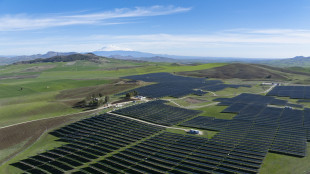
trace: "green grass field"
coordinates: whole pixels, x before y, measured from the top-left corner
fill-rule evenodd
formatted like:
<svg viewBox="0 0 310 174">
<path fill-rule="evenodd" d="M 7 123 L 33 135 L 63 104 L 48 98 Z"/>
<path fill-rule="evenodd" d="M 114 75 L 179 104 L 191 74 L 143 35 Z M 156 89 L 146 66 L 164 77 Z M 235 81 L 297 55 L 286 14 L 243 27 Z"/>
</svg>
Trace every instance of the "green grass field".
<svg viewBox="0 0 310 174">
<path fill-rule="evenodd" d="M 97 64 L 92 62 L 78 61 L 72 65 L 68 65 L 68 63 L 48 63 L 17 65 L 10 65 L 0 67 L 1 76 L 18 76 L 22 74 L 26 71 L 34 67 L 44 67 L 49 66 L 49 69 L 41 68 L 44 70 L 34 73 L 39 73 L 38 78 L 5 79 L 1 80 L 0 87 L 0 120 L 1 126 L 42 118 L 77 112 L 81 110 L 74 109 L 59 102 L 55 98 L 61 91 L 83 87 L 100 85 L 112 83 L 111 79 L 116 79 L 122 76 L 137 74 L 141 74 L 153 72 L 174 72 L 188 70 L 205 69 L 224 65 L 222 64 L 207 64 L 195 66 L 171 66 L 170 64 L 158 63 L 159 64 L 149 63 L 125 62 L 117 60 L 114 60 L 109 63 Z M 126 69 L 110 70 L 112 68 L 122 67 L 126 67 Z M 133 68 L 130 67 L 142 66 L 143 67 Z"/>
<path fill-rule="evenodd" d="M 220 119 L 231 119 L 237 114 L 227 113 L 221 113 L 221 111 L 225 109 L 228 106 L 212 106 L 208 107 L 205 107 L 197 109 L 198 110 L 204 111 L 199 115 L 201 116 L 205 116 L 214 117 Z"/>
</svg>

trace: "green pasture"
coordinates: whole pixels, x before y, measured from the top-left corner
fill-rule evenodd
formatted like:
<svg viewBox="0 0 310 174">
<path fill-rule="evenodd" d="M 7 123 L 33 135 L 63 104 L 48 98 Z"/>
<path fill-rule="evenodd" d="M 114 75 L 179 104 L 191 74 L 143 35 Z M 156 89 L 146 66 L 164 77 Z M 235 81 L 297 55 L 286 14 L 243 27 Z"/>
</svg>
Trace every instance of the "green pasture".
<svg viewBox="0 0 310 174">
<path fill-rule="evenodd" d="M 3 106 L 0 107 L 0 127 L 4 127 L 5 126 L 23 122 L 28 121 L 40 119 L 53 117 L 58 116 L 75 113 L 83 110 L 74 109 L 63 104 L 64 103 L 53 102 L 41 101 L 37 101 L 35 102 L 30 102 L 19 104 L 15 104 Z"/>
<path fill-rule="evenodd" d="M 212 106 L 195 109 L 197 110 L 204 111 L 199 115 L 201 116 L 205 116 L 214 117 L 220 119 L 231 119 L 237 114 L 227 113 L 221 113 L 221 111 L 222 111 L 226 108 L 228 107 L 226 106 L 220 106 L 214 105 L 216 106 Z"/>
</svg>

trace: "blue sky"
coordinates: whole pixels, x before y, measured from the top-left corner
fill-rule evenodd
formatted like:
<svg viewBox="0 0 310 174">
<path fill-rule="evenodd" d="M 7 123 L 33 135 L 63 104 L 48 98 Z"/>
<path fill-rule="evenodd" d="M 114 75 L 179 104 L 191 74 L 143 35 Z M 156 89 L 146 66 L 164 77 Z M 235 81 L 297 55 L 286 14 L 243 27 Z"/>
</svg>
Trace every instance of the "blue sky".
<svg viewBox="0 0 310 174">
<path fill-rule="evenodd" d="M 26 0 L 0 0 L 0 55 L 22 55 L 42 53 L 49 51 L 56 51 L 65 52 L 69 51 L 84 52 L 100 50 L 130 50 L 164 54 L 196 56 L 267 58 L 272 58 L 301 56 L 310 56 L 310 0 L 178 0 L 115 0 L 111 1 L 95 0 L 84 1 L 80 0 Z"/>
</svg>

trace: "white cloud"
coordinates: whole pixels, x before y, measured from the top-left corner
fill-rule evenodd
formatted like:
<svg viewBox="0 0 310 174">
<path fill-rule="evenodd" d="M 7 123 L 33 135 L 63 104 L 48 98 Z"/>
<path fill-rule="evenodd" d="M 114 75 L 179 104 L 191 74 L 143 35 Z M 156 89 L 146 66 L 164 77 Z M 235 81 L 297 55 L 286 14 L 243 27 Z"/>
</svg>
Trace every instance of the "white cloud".
<svg viewBox="0 0 310 174">
<path fill-rule="evenodd" d="M 310 30 L 278 29 L 264 29 L 260 30 L 256 29 L 235 29 L 206 34 L 179 35 L 169 34 L 128 35 L 98 35 L 75 37 L 68 36 L 66 37 L 50 37 L 27 40 L 22 40 L 18 38 L 14 40 L 10 39 L 0 38 L 0 45 L 1 49 L 0 54 L 29 54 L 40 53 L 52 50 L 57 51 L 74 51 L 81 52 L 94 51 L 104 47 L 103 50 L 109 51 L 116 50 L 132 50 L 166 54 L 194 56 L 207 56 L 248 57 L 293 57 L 299 55 L 310 56 Z"/>
<path fill-rule="evenodd" d="M 209 44 L 263 44 L 310 44 L 310 30 L 290 30 L 282 29 L 284 30 L 277 29 L 279 30 L 248 30 L 241 32 L 240 31 L 236 32 L 228 31 L 230 32 L 225 31 L 212 34 L 186 35 L 159 34 L 141 35 L 127 35 L 115 36 L 97 35 L 90 38 L 102 39 L 106 39 L 108 37 L 113 37 L 113 39 L 124 42 L 124 41 L 135 42 L 152 43 L 156 43 L 167 44 L 167 43 L 179 45 L 186 44 L 186 45 Z"/>
<path fill-rule="evenodd" d="M 28 15 L 24 14 L 14 15 L 7 15 L 0 17 L 0 31 L 30 30 L 37 29 L 52 27 L 74 25 L 90 24 L 113 25 L 118 24 L 122 24 L 122 22 L 109 22 L 106 20 L 113 19 L 117 19 L 137 17 L 153 16 L 166 15 L 177 13 L 190 11 L 192 8 L 188 8 L 169 6 L 152 6 L 150 7 L 137 7 L 133 9 L 124 8 L 120 9 L 116 9 L 113 11 L 109 11 L 98 13 L 85 14 L 73 15 L 53 15 L 45 17 L 41 17 Z"/>
</svg>

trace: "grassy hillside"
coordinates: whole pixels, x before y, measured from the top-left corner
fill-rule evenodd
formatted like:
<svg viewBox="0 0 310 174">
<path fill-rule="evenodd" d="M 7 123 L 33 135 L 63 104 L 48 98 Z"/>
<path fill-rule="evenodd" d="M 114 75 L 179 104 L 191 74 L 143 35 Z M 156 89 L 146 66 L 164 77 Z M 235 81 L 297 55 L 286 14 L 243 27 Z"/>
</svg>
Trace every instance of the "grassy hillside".
<svg viewBox="0 0 310 174">
<path fill-rule="evenodd" d="M 243 64 L 235 63 L 229 64 L 223 66 L 210 69 L 192 71 L 180 72 L 176 74 L 197 77 L 201 77 L 216 78 L 225 80 L 242 81 L 273 81 L 285 83 L 296 84 L 310 84 L 310 73 L 304 71 L 302 72 L 295 69 L 273 67 L 265 65 L 255 64 Z"/>
<path fill-rule="evenodd" d="M 298 72 L 310 74 L 310 67 L 301 67 L 295 66 L 297 67 L 291 67 L 287 68 L 288 70 L 297 71 Z"/>
<path fill-rule="evenodd" d="M 310 65 L 310 57 L 297 56 L 297 57 L 287 59 L 273 60 L 264 61 L 260 62 L 260 63 L 272 66 L 279 67 L 297 67 L 295 66 L 302 67 L 309 67 Z"/>
<path fill-rule="evenodd" d="M 135 87 L 135 85 L 116 85 L 119 77 L 124 76 L 138 74 L 142 74 L 154 72 L 171 72 L 188 71 L 206 69 L 221 66 L 226 64 L 206 64 L 194 66 L 188 66 L 182 65 L 176 66 L 165 63 L 152 63 L 132 61 L 126 61 L 114 59 L 109 59 L 100 57 L 100 63 L 86 60 L 75 60 L 70 62 L 38 63 L 31 63 L 2 66 L 0 66 L 0 127 L 2 126 L 40 118 L 52 117 L 58 115 L 79 112 L 79 109 L 73 109 L 71 104 L 79 99 L 85 97 L 92 92 L 101 92 L 105 95 L 111 95 Z M 62 90 L 71 95 L 63 96 Z M 76 93 L 80 93 L 77 97 Z"/>
<path fill-rule="evenodd" d="M 182 72 L 177 74 L 184 75 L 186 75 L 200 77 L 216 78 L 223 79 L 239 78 L 240 79 L 278 79 L 282 80 L 287 79 L 285 76 L 279 73 L 254 65 L 242 64 L 237 63 L 233 64 L 230 64 L 223 66 L 211 69 L 193 71 L 187 72 Z"/>
</svg>

